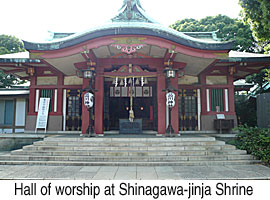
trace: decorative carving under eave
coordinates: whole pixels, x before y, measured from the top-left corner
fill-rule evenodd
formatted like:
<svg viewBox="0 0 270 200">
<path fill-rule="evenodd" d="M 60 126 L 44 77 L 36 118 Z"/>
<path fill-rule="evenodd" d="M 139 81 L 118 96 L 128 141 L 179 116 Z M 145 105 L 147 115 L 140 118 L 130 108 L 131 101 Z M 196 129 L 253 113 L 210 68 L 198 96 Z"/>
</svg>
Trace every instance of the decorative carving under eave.
<svg viewBox="0 0 270 200">
<path fill-rule="evenodd" d="M 146 38 L 136 38 L 129 37 L 125 38 L 115 38 L 113 39 L 117 41 L 113 44 L 111 46 L 115 47 L 120 50 L 124 53 L 128 54 L 129 55 L 136 52 L 136 51 L 141 49 L 145 46 L 147 45 L 143 44 L 143 40 Z"/>
<path fill-rule="evenodd" d="M 130 54 L 134 53 L 138 50 L 144 47 L 146 45 L 140 44 L 129 44 L 131 45 L 127 44 L 112 44 L 111 46 L 115 47 L 120 50 L 124 53 Z"/>
</svg>

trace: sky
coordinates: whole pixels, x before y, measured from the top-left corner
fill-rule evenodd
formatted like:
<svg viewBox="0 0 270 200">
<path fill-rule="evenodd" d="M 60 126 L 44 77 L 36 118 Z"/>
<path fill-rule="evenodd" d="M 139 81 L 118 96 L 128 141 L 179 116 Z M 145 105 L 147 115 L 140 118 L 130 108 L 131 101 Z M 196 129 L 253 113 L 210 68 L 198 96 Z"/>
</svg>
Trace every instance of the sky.
<svg viewBox="0 0 270 200">
<path fill-rule="evenodd" d="M 1 0 L 0 7 L 0 34 L 4 34 L 13 35 L 21 39 L 34 42 L 43 41 L 50 36 L 48 31 L 57 32 L 80 32 L 102 24 L 108 21 L 117 14 L 118 10 L 122 7 L 123 0 Z M 178 20 L 189 18 L 200 19 L 209 16 L 213 16 L 221 14 L 234 18 L 238 18 L 241 9 L 238 4 L 238 0 L 139 0 L 148 15 L 165 26 L 168 26 Z"/>
</svg>

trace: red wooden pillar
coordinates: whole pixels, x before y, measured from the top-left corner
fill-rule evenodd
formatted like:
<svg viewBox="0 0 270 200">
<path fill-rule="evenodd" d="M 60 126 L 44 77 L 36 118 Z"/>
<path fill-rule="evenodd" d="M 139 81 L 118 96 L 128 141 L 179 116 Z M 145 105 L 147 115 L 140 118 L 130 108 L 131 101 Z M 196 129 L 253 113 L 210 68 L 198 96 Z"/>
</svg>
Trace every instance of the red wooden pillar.
<svg viewBox="0 0 270 200">
<path fill-rule="evenodd" d="M 98 73 L 95 80 L 95 90 L 96 88 L 97 92 L 95 92 L 95 133 L 98 134 L 103 134 L 103 118 L 104 110 L 103 112 L 104 106 L 104 77 L 100 74 Z"/>
<path fill-rule="evenodd" d="M 165 80 L 165 76 L 161 71 L 158 75 L 157 80 L 157 96 L 158 114 L 158 134 L 165 134 L 166 128 L 166 93 L 161 90 L 167 89 L 166 88 Z"/>
<path fill-rule="evenodd" d="M 206 81 L 205 76 L 200 76 L 201 86 L 202 84 L 201 89 L 201 113 L 202 115 L 206 115 L 207 113 L 207 102 L 206 87 Z"/>
<path fill-rule="evenodd" d="M 89 113 L 87 109 L 84 105 L 84 94 L 88 92 L 83 92 L 82 101 L 82 134 L 86 134 L 86 131 L 89 125 Z M 89 79 L 83 79 L 83 87 L 82 87 L 83 89 L 89 86 Z"/>
<path fill-rule="evenodd" d="M 59 115 L 63 115 L 63 90 L 62 88 L 58 88 L 57 91 L 57 112 Z M 63 86 L 64 82 L 64 78 L 63 75 L 59 75 L 61 76 L 58 76 L 58 83 L 57 85 L 59 86 Z"/>
<path fill-rule="evenodd" d="M 176 134 L 180 133 L 179 132 L 179 113 L 178 96 L 178 92 L 176 92 L 178 91 L 174 92 L 175 96 L 175 105 L 172 109 L 171 114 L 171 120 L 172 126 Z M 171 85 L 176 89 L 178 89 L 178 75 L 176 72 L 176 78 L 172 79 L 171 80 Z"/>
<path fill-rule="evenodd" d="M 35 99 L 36 94 L 36 90 L 33 88 L 32 87 L 36 86 L 36 78 L 35 76 L 31 76 L 30 78 L 30 82 L 29 97 L 29 113 L 27 114 L 32 115 L 36 114 L 35 113 L 35 103 L 36 97 Z"/>
<path fill-rule="evenodd" d="M 228 91 L 229 107 L 229 111 L 230 113 L 234 113 L 235 115 L 235 96 L 234 92 L 233 77 L 232 75 L 228 75 L 228 86 L 229 84 Z"/>
</svg>

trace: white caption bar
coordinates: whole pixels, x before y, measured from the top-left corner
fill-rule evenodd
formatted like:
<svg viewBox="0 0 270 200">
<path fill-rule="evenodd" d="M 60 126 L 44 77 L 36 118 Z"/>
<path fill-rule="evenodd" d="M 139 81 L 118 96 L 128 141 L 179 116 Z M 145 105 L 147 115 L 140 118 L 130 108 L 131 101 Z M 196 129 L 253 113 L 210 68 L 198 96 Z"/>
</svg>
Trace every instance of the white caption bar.
<svg viewBox="0 0 270 200">
<path fill-rule="evenodd" d="M 78 199 L 95 199 L 100 200 L 109 199 L 122 200 L 120 199 L 138 200 L 138 198 L 143 199 L 168 199 L 172 200 L 187 199 L 193 200 L 200 199 L 212 199 L 216 200 L 223 199 L 229 200 L 256 199 L 264 200 L 269 199 L 269 195 L 270 181 L 259 181 L 255 180 L 249 181 L 230 181 L 226 180 L 204 181 L 187 180 L 185 181 L 172 181 L 174 180 L 161 181 L 157 180 L 153 181 L 133 181 L 80 181 L 52 181 L 48 180 L 44 181 L 27 180 L 23 181 L 18 180 L 10 181 L 3 181 L 2 179 L 0 188 L 1 200 L 7 200 L 11 199 L 15 200 L 48 199 L 57 199 L 61 200 Z"/>
</svg>

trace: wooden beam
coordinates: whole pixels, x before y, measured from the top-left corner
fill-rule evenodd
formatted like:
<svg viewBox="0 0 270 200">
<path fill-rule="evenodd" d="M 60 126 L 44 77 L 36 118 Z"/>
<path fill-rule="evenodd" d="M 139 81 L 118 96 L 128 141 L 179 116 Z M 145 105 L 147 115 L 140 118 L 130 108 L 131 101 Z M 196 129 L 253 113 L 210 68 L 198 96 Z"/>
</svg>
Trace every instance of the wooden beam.
<svg viewBox="0 0 270 200">
<path fill-rule="evenodd" d="M 217 62 L 218 64 L 219 60 L 220 59 L 218 59 L 214 60 L 209 66 L 208 64 L 208 68 L 207 66 L 202 72 L 200 72 L 199 76 L 202 75 L 204 75 L 211 71 L 212 71 L 212 70 L 215 66 Z"/>
<path fill-rule="evenodd" d="M 173 68 L 178 69 L 184 69 L 186 67 L 187 63 L 179 62 L 173 62 Z"/>
<path fill-rule="evenodd" d="M 157 72 L 134 72 L 130 73 L 126 72 L 127 73 L 115 72 L 105 72 L 104 75 L 105 76 L 121 77 L 134 77 L 149 76 L 149 77 L 153 76 L 153 77 L 157 76 Z"/>
<path fill-rule="evenodd" d="M 88 59 L 85 53 L 81 53 L 81 55 L 84 59 L 87 63 L 88 61 Z"/>
<path fill-rule="evenodd" d="M 26 72 L 26 69 L 14 69 L 12 70 L 7 70 L 3 71 L 6 73 L 10 73 L 10 74 L 18 72 Z"/>
<path fill-rule="evenodd" d="M 97 58 L 95 54 L 92 49 L 90 49 L 88 55 L 91 60 L 91 61 L 96 62 L 97 62 Z"/>
<path fill-rule="evenodd" d="M 2 67 L 9 68 L 23 68 L 15 65 L 1 65 L 0 68 Z"/>
<path fill-rule="evenodd" d="M 99 66 L 117 65 L 126 65 L 130 64 L 139 65 L 153 65 L 162 66 L 164 65 L 164 61 L 163 58 L 142 58 L 144 59 L 138 58 L 120 58 L 122 59 L 114 58 L 100 58 L 96 60 Z"/>
<path fill-rule="evenodd" d="M 43 62 L 41 63 L 47 64 L 50 69 L 55 72 L 60 74 L 65 75 L 64 73 L 56 68 L 52 65 L 46 61 L 44 60 L 40 60 Z"/>
<path fill-rule="evenodd" d="M 236 69 L 239 71 L 241 71 L 253 73 L 258 73 L 262 70 L 260 69 L 256 69 L 258 70 L 253 69 L 249 69 L 246 67 L 241 66 L 237 66 Z"/>
<path fill-rule="evenodd" d="M 176 52 L 173 53 L 169 51 L 171 50 L 167 49 L 164 57 L 164 62 L 168 62 L 170 59 L 171 62 L 174 61 L 175 58 L 177 54 Z"/>
<path fill-rule="evenodd" d="M 88 53 L 83 53 L 85 52 L 81 53 L 81 54 L 83 58 L 84 58 L 86 62 L 91 62 L 89 61 L 93 62 L 97 62 L 97 58 L 93 51 L 90 49 Z"/>
<path fill-rule="evenodd" d="M 41 66 L 35 65 L 35 66 L 28 64 L 22 63 L 22 65 L 26 68 L 33 68 L 40 67 L 44 68 L 45 67 L 51 67 L 49 66 Z"/>
<path fill-rule="evenodd" d="M 75 68 L 78 69 L 86 69 L 87 67 L 87 62 L 80 62 L 78 63 L 74 63 Z"/>
<path fill-rule="evenodd" d="M 22 77 L 19 79 L 24 80 L 30 80 L 30 76 L 26 76 L 28 77 Z"/>
</svg>

